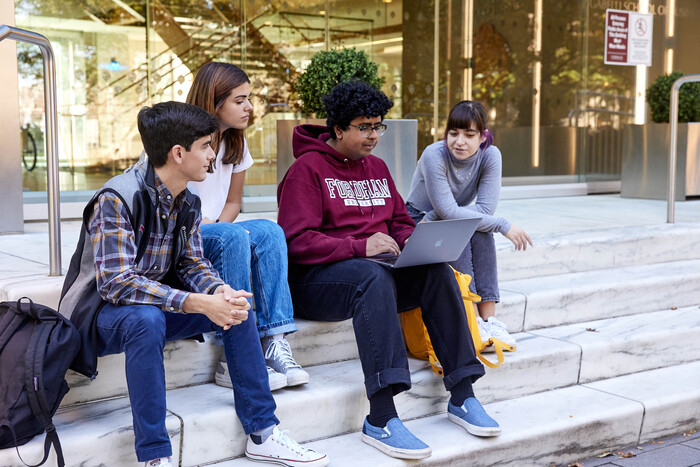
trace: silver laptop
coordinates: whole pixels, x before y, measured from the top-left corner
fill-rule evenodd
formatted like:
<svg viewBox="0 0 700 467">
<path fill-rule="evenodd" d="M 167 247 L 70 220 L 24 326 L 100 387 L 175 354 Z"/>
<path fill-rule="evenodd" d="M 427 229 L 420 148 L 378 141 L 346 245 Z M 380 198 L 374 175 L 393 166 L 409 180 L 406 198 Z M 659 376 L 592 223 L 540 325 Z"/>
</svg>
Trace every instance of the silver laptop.
<svg viewBox="0 0 700 467">
<path fill-rule="evenodd" d="M 460 219 L 424 222 L 418 224 L 400 254 L 401 255 L 383 254 L 365 258 L 396 268 L 453 261 L 457 260 L 465 248 L 479 223 L 481 218 Z"/>
</svg>

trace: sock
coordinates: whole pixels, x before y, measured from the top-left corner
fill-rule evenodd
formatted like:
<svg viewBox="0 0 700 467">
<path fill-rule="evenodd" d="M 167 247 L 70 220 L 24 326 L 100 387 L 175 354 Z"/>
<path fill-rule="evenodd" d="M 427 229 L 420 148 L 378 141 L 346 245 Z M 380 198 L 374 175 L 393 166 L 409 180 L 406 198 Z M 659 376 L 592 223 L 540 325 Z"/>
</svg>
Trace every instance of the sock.
<svg viewBox="0 0 700 467">
<path fill-rule="evenodd" d="M 380 428 L 385 427 L 388 421 L 393 418 L 398 417 L 393 399 L 393 392 L 391 387 L 385 387 L 376 392 L 374 395 L 369 398 L 370 408 L 370 412 L 367 418 L 369 423 L 374 426 Z"/>
<path fill-rule="evenodd" d="M 277 425 L 272 425 L 268 427 L 254 432 L 250 434 L 250 438 L 255 444 L 259 445 L 265 442 L 269 436 L 273 433 L 274 427 Z"/>
<path fill-rule="evenodd" d="M 470 397 L 474 397 L 474 393 L 473 388 L 471 382 L 468 378 L 464 378 L 456 384 L 451 390 L 451 396 L 450 401 L 453 405 L 457 407 L 461 407 L 466 399 Z"/>
</svg>

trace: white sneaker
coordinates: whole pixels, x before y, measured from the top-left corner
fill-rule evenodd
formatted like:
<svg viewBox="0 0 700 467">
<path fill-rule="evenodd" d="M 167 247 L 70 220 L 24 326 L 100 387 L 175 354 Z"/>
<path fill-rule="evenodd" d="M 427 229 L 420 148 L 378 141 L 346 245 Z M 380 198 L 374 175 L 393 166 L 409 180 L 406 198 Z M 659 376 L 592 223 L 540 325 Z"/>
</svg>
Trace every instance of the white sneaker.
<svg viewBox="0 0 700 467">
<path fill-rule="evenodd" d="M 294 360 L 289 342 L 285 338 L 274 340 L 272 339 L 268 341 L 268 346 L 265 352 L 265 356 L 266 364 L 275 371 L 286 376 L 286 386 L 294 386 L 309 383 L 309 374 Z"/>
<path fill-rule="evenodd" d="M 163 457 L 165 458 L 160 458 L 145 462 L 143 467 L 172 467 L 171 458 L 169 457 Z"/>
<path fill-rule="evenodd" d="M 497 339 L 510 346 L 516 346 L 516 340 L 508 333 L 506 325 L 492 316 L 485 323 L 488 328 L 490 333 L 493 338 Z"/>
<path fill-rule="evenodd" d="M 273 432 L 262 444 L 255 444 L 249 436 L 246 448 L 245 454 L 248 459 L 256 461 L 278 463 L 290 467 L 320 467 L 327 466 L 330 462 L 327 456 L 302 446 L 288 436 L 285 431 L 281 431 L 275 426 Z"/>
<path fill-rule="evenodd" d="M 226 360 L 225 352 L 222 352 L 215 374 L 215 383 L 220 386 L 229 388 L 233 388 Z M 268 366 L 267 369 L 270 390 L 274 391 L 287 386 L 287 377 L 283 374 L 277 372 Z"/>
<path fill-rule="evenodd" d="M 481 317 L 477 315 L 476 319 L 479 331 L 480 337 L 482 342 L 486 343 L 492 337 L 490 331 L 490 327 Z"/>
</svg>

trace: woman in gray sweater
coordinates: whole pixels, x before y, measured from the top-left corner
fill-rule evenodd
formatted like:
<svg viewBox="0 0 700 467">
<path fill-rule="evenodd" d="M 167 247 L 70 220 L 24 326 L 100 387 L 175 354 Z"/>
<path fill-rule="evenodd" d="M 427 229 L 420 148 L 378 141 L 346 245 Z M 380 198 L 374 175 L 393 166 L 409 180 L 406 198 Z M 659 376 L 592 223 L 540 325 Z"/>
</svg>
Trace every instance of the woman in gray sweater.
<svg viewBox="0 0 700 467">
<path fill-rule="evenodd" d="M 502 164 L 500 151 L 492 144 L 493 138 L 487 127 L 487 112 L 481 103 L 463 100 L 452 108 L 448 117 L 444 140 L 428 145 L 418 162 L 407 200 L 407 208 L 415 222 L 482 217 L 477 229 L 459 259 L 451 264 L 457 270 L 473 277 L 470 288 L 483 299 L 477 306 L 479 313 L 477 319 L 482 340 L 487 341 L 491 336 L 510 345 L 515 345 L 515 339 L 508 333 L 505 325 L 495 318 L 495 305 L 499 300 L 496 254 L 493 232 L 499 232 L 511 241 L 517 250 L 525 250 L 532 241 L 524 230 L 505 219 L 494 215 L 500 194 Z"/>
</svg>

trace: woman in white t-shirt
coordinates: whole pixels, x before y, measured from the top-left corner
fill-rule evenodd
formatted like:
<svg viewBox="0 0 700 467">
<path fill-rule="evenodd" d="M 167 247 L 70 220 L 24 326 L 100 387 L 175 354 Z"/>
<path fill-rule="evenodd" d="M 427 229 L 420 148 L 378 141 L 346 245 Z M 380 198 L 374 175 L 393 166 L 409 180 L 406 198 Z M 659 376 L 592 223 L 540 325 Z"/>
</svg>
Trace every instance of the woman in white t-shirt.
<svg viewBox="0 0 700 467">
<path fill-rule="evenodd" d="M 287 280 L 287 250 L 284 232 L 275 222 L 262 219 L 234 222 L 240 212 L 246 170 L 254 164 L 244 134 L 253 107 L 250 102 L 250 83 L 246 74 L 235 65 L 211 61 L 203 66 L 197 74 L 187 97 L 187 102 L 201 107 L 218 117 L 221 127 L 212 139 L 212 146 L 217 155 L 205 180 L 193 184 L 198 191 L 202 202 L 202 234 L 205 254 L 226 283 L 237 289 L 252 290 L 258 327 L 268 368 L 268 376 L 271 389 L 308 383 L 309 375 L 294 361 L 289 344 L 284 336 L 297 330 L 293 317 L 293 308 Z M 216 375 L 217 384 L 232 387 L 223 353 Z"/>
</svg>

